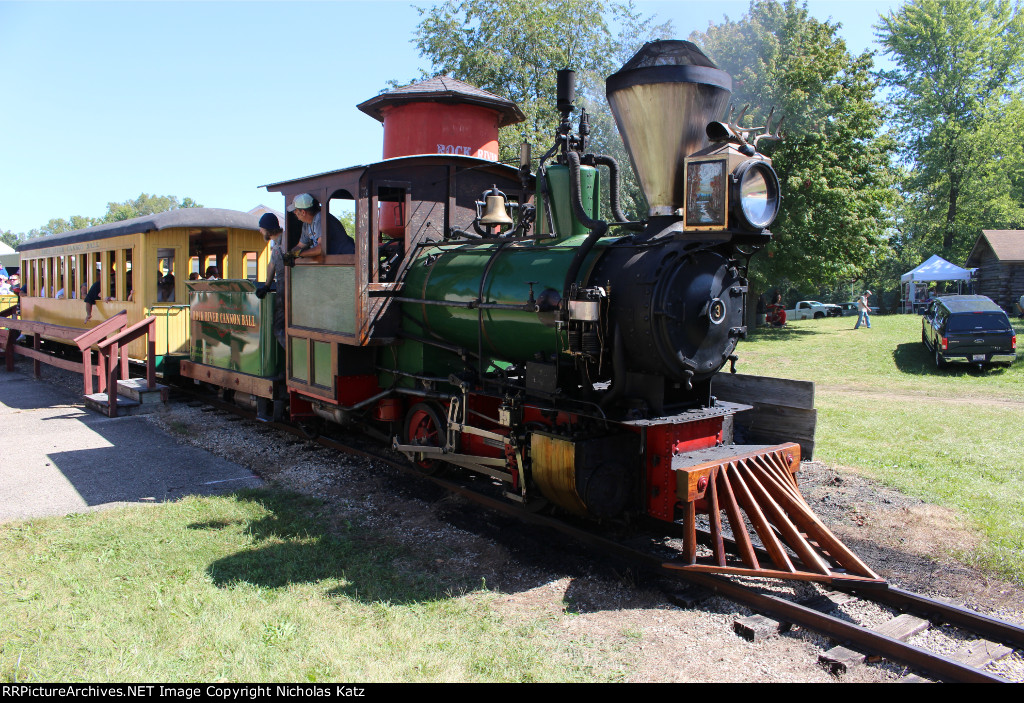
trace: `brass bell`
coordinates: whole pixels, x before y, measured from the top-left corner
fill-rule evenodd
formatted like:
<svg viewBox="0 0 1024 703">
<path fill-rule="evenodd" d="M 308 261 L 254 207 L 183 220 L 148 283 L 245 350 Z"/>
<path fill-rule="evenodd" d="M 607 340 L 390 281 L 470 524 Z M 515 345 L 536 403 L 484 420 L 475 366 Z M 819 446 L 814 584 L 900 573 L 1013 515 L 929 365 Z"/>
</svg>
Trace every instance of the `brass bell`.
<svg viewBox="0 0 1024 703">
<path fill-rule="evenodd" d="M 514 223 L 507 211 L 505 195 L 496 189 L 493 189 L 486 194 L 486 203 L 484 212 L 479 220 L 480 226 L 491 227 L 510 226 Z"/>
</svg>

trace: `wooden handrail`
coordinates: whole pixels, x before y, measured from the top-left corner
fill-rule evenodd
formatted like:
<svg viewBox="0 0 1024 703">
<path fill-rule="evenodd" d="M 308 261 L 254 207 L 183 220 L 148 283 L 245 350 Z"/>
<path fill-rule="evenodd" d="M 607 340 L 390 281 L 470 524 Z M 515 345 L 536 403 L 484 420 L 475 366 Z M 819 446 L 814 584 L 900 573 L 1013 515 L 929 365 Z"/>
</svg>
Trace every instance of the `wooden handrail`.
<svg viewBox="0 0 1024 703">
<path fill-rule="evenodd" d="M 18 306 L 17 304 L 9 307 L 3 310 L 0 310 L 0 317 L 8 317 L 15 314 L 17 312 Z"/>
<path fill-rule="evenodd" d="M 127 310 L 123 310 L 94 327 L 76 337 L 72 340 L 77 344 L 78 348 L 83 351 L 100 341 L 108 335 L 115 331 L 122 329 L 127 321 Z"/>
<path fill-rule="evenodd" d="M 13 329 L 17 329 L 24 333 L 35 334 L 39 334 L 54 338 L 72 340 L 83 333 L 83 329 L 29 320 L 4 318 L 3 326 Z"/>
<path fill-rule="evenodd" d="M 155 329 L 156 317 L 150 316 L 139 322 L 102 341 L 97 344 L 98 348 L 102 350 L 115 344 L 119 344 L 124 345 L 152 331 L 143 328 L 152 326 L 155 333 Z"/>
</svg>

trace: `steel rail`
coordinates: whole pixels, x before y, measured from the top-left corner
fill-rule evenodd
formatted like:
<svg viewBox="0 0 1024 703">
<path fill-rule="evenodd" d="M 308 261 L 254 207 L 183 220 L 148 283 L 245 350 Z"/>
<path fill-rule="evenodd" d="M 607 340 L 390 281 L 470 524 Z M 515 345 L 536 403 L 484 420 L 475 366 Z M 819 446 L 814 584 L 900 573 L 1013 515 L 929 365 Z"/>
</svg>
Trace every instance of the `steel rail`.
<svg viewBox="0 0 1024 703">
<path fill-rule="evenodd" d="M 759 593 L 721 577 L 704 574 L 684 574 L 683 578 L 720 593 L 732 600 L 743 603 L 756 610 L 850 643 L 869 652 L 877 653 L 892 661 L 936 675 L 943 681 L 971 683 L 1007 683 L 1006 679 L 938 654 L 906 643 L 894 638 L 822 613 L 802 605 L 772 595 Z"/>
<path fill-rule="evenodd" d="M 876 602 L 881 603 L 925 617 L 933 621 L 939 621 L 971 631 L 983 637 L 1017 649 L 1024 649 L 1024 627 L 988 616 L 957 605 L 929 598 L 891 585 L 884 589 L 874 590 L 862 590 L 853 585 L 841 584 L 833 584 L 836 589 Z"/>
</svg>

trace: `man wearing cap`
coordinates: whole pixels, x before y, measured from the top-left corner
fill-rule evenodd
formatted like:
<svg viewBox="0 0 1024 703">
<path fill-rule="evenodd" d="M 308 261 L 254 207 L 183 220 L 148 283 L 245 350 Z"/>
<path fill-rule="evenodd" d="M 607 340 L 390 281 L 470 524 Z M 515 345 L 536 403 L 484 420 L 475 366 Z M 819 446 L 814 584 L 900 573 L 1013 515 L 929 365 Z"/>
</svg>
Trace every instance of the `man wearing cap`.
<svg viewBox="0 0 1024 703">
<path fill-rule="evenodd" d="M 302 223 L 302 230 L 299 242 L 289 253 L 294 257 L 312 257 L 319 256 L 325 251 L 321 245 L 322 227 L 322 214 L 319 203 L 308 193 L 303 193 L 296 196 L 293 202 L 295 215 Z M 347 235 L 341 222 L 333 216 L 328 215 L 328 229 L 327 254 L 354 254 L 354 241 Z"/>
<path fill-rule="evenodd" d="M 871 290 L 867 290 L 857 301 L 858 314 L 858 320 L 854 328 L 857 329 L 860 327 L 862 321 L 865 322 L 867 328 L 871 329 L 870 316 L 870 309 L 868 300 L 871 294 Z"/>
<path fill-rule="evenodd" d="M 280 237 L 282 230 L 278 218 L 272 213 L 266 213 L 259 220 L 260 231 L 265 241 L 269 243 L 269 259 L 266 275 L 266 282 L 257 286 L 256 295 L 262 299 L 269 292 L 284 292 L 284 266 L 283 255 L 280 245 Z M 284 326 L 285 319 L 284 308 L 284 297 L 280 295 L 274 299 L 273 328 L 273 334 L 283 349 L 286 345 Z"/>
</svg>

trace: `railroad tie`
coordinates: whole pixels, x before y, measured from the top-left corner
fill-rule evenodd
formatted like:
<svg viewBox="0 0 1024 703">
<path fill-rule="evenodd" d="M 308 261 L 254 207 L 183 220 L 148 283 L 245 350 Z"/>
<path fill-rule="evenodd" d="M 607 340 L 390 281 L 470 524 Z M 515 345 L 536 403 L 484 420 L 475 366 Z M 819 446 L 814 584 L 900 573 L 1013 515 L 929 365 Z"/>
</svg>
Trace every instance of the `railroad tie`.
<svg viewBox="0 0 1024 703">
<path fill-rule="evenodd" d="M 872 629 L 876 632 L 904 642 L 912 636 L 931 627 L 928 621 L 909 614 L 902 614 Z M 862 664 L 870 658 L 866 655 L 840 645 L 831 649 L 819 656 L 819 663 L 834 675 L 845 674 L 851 667 Z M 870 661 L 877 661 L 878 657 L 872 657 Z"/>
</svg>

